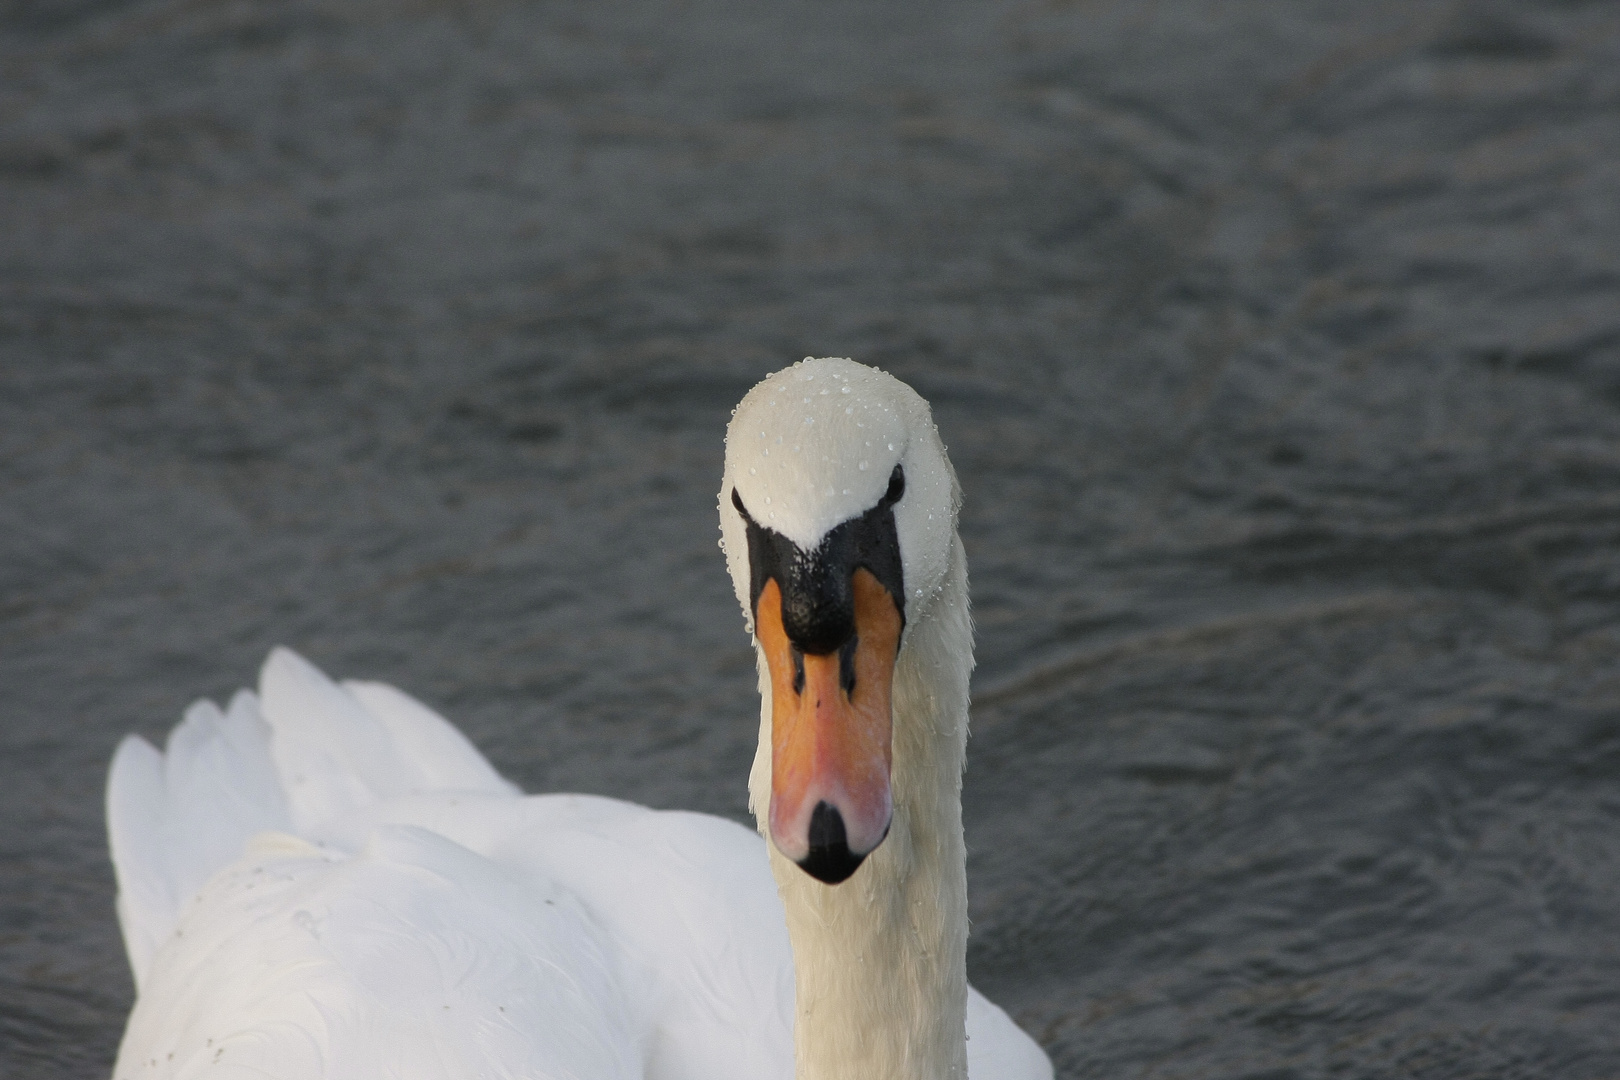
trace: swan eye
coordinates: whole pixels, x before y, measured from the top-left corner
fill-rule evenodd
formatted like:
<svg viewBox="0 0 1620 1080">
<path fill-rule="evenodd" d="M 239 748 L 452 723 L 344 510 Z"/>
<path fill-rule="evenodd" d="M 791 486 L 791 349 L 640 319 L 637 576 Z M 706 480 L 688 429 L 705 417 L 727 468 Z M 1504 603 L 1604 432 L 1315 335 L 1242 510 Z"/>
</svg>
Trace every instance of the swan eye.
<svg viewBox="0 0 1620 1080">
<path fill-rule="evenodd" d="M 902 466 L 898 463 L 892 472 L 887 490 L 883 498 L 883 503 L 892 506 L 902 498 L 905 490 L 905 480 Z"/>
</svg>

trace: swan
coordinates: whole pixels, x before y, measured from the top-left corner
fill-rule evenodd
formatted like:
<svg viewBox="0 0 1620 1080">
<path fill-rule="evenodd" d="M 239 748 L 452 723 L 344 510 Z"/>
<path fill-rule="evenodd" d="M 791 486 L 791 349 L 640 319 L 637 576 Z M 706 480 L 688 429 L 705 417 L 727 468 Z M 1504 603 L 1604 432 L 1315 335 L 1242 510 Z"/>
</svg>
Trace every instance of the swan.
<svg viewBox="0 0 1620 1080">
<path fill-rule="evenodd" d="M 745 396 L 729 425 L 719 503 L 722 549 L 759 660 L 760 738 L 748 785 L 758 833 L 719 818 L 582 795 L 523 796 L 446 720 L 391 685 L 333 681 L 292 651 L 276 648 L 263 665 L 257 691 L 239 691 L 224 710 L 205 700 L 190 707 L 161 750 L 132 735 L 115 752 L 106 800 L 119 920 L 137 990 L 113 1078 L 555 1078 L 559 1080 L 1051 1080 L 1051 1063 L 1031 1038 L 967 984 L 965 855 L 960 808 L 972 650 L 965 559 L 955 526 L 960 491 L 925 401 L 900 380 L 844 358 L 809 359 L 768 377 Z"/>
</svg>

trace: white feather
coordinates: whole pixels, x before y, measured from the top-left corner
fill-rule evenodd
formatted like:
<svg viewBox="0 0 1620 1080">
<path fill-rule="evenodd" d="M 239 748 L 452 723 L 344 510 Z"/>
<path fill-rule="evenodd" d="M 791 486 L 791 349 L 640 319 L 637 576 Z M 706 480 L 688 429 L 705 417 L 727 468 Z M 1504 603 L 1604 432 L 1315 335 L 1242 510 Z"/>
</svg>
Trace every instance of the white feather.
<svg viewBox="0 0 1620 1080">
<path fill-rule="evenodd" d="M 170 734 L 162 755 L 139 737 L 126 738 L 116 754 L 109 779 L 107 802 L 110 845 L 119 887 L 118 912 L 137 988 L 141 985 L 155 946 L 170 935 L 182 908 L 214 872 L 239 854 L 248 838 L 260 831 L 292 827 L 286 800 L 269 756 L 270 731 L 260 716 L 256 696 L 246 691 L 237 694 L 225 714 L 209 701 L 194 704 Z"/>
</svg>

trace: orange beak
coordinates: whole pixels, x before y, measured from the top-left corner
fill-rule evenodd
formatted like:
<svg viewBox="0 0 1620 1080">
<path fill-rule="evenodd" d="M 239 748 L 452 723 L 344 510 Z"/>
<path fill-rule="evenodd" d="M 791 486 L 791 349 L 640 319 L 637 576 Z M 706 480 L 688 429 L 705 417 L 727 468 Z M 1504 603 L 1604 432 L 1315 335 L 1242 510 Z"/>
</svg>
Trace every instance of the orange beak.
<svg viewBox="0 0 1620 1080">
<path fill-rule="evenodd" d="M 891 707 L 892 676 L 904 620 L 892 596 L 871 572 L 861 566 L 852 575 L 855 635 L 836 651 L 821 655 L 805 654 L 789 640 L 783 623 L 781 586 L 774 577 L 766 582 L 757 599 L 755 626 L 766 656 L 772 683 L 772 794 L 769 823 L 771 838 L 780 851 L 818 879 L 833 884 L 847 879 L 887 834 L 892 814 L 890 775 L 892 740 Z"/>
</svg>

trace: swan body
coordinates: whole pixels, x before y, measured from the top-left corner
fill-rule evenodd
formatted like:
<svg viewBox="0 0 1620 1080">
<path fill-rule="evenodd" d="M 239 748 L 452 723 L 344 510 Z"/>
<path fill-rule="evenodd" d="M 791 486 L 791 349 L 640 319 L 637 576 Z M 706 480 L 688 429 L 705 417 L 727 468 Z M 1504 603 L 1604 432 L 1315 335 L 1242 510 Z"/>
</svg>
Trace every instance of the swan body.
<svg viewBox="0 0 1620 1080">
<path fill-rule="evenodd" d="M 819 361 L 772 376 L 864 379 L 831 411 L 794 413 L 824 419 L 826 460 L 799 478 L 838 484 L 836 499 L 785 499 L 779 521 L 808 545 L 882 493 L 861 476 L 906 465 L 913 495 L 930 494 L 944 525 L 934 531 L 922 496 L 895 514 L 910 605 L 893 673 L 892 825 L 847 882 L 825 885 L 783 854 L 770 829 L 772 680 L 762 653 L 762 748 L 749 782 L 763 837 L 719 818 L 578 795 L 525 796 L 500 776 L 450 723 L 398 690 L 378 683 L 334 683 L 290 650 L 271 653 L 256 692 L 240 691 L 225 710 L 199 701 L 158 750 L 135 736 L 121 744 L 108 779 L 108 818 L 121 924 L 138 993 L 114 1071 L 115 1080 L 205 1077 L 626 1080 L 825 1080 L 865 1077 L 1049 1080 L 1052 1066 L 1031 1039 L 965 983 L 966 909 L 958 793 L 971 651 L 964 562 L 954 532 L 955 486 L 921 399 L 888 377 L 845 361 Z M 721 535 L 752 629 L 759 609 L 748 602 L 746 541 L 728 494 L 777 502 L 794 478 L 739 450 L 741 421 L 771 438 L 787 425 L 754 415 L 780 396 L 744 399 L 729 437 Z M 831 469 L 833 449 L 867 428 L 834 431 L 855 406 L 898 413 L 878 452 Z"/>
</svg>

